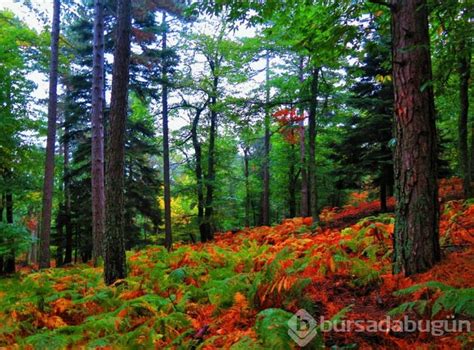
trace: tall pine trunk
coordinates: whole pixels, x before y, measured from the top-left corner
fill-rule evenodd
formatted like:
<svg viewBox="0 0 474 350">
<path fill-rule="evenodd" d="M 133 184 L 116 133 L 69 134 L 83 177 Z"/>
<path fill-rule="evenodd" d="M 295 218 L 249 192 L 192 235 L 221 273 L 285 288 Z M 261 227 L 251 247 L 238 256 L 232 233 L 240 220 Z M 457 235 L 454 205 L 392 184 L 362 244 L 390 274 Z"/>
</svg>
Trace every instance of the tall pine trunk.
<svg viewBox="0 0 474 350">
<path fill-rule="evenodd" d="M 0 222 L 3 222 L 4 200 L 4 195 L 2 194 L 0 194 Z M 2 275 L 4 271 L 4 256 L 2 255 L 0 255 L 0 275 Z M 0 243 L 2 243 L 1 240 L 0 238 Z"/>
<path fill-rule="evenodd" d="M 428 12 L 426 0 L 407 0 L 403 1 L 391 0 L 392 12 L 393 76 L 395 99 L 394 112 L 395 110 L 397 144 L 394 157 L 397 206 L 394 239 L 394 273 L 402 273 L 409 275 L 427 270 L 440 260 L 439 231 L 439 212 L 437 178 L 437 158 L 435 118 L 428 24 Z"/>
<path fill-rule="evenodd" d="M 300 158 L 301 185 L 301 193 L 300 212 L 300 216 L 305 217 L 309 216 L 309 202 L 308 182 L 307 175 L 306 152 L 306 142 L 304 121 L 300 121 L 298 129 L 299 129 Z M 304 58 L 300 56 L 299 69 L 299 80 L 302 85 L 304 82 Z M 304 109 L 305 108 L 301 107 L 301 114 L 304 114 Z"/>
<path fill-rule="evenodd" d="M 3 269 L 4 273 L 9 274 L 15 273 L 15 253 L 16 253 L 13 249 L 9 252 L 11 253 L 5 257 L 4 262 Z M 6 216 L 6 220 L 7 224 L 13 224 L 13 196 L 11 192 L 7 192 L 5 198 Z"/>
<path fill-rule="evenodd" d="M 469 91 L 470 69 L 471 56 L 470 51 L 467 50 L 465 39 L 463 39 L 459 46 L 459 55 L 458 70 L 460 82 L 459 88 L 460 106 L 460 112 L 458 122 L 458 142 L 459 162 L 463 184 L 463 189 L 465 197 L 468 198 L 472 195 L 470 186 L 471 182 L 471 174 L 469 165 L 468 142 L 468 124 L 469 102 Z"/>
<path fill-rule="evenodd" d="M 203 109 L 198 109 L 193 119 L 191 131 L 192 141 L 194 150 L 195 158 L 195 173 L 197 184 L 198 213 L 197 220 L 199 227 L 203 223 L 205 202 L 204 201 L 203 175 L 202 166 L 202 151 L 201 144 L 198 138 L 198 127 L 202 110 Z"/>
<path fill-rule="evenodd" d="M 162 94 L 163 138 L 163 156 L 164 166 L 163 164 L 164 172 L 164 195 L 165 217 L 165 247 L 171 251 L 172 245 L 171 209 L 170 175 L 169 141 L 168 114 L 168 87 L 167 66 L 165 61 L 162 68 Z M 164 28 L 162 42 L 162 49 L 164 53 L 167 48 L 167 30 L 166 15 L 164 12 L 162 21 Z"/>
<path fill-rule="evenodd" d="M 295 152 L 295 145 L 290 143 L 290 152 L 288 174 L 288 209 L 289 217 L 296 217 L 296 197 L 297 187 L 296 189 L 297 181 L 297 175 L 294 156 Z"/>
<path fill-rule="evenodd" d="M 270 57 L 267 49 L 266 58 L 266 66 L 265 70 L 266 74 L 265 85 L 266 92 L 265 105 L 264 134 L 264 149 L 263 172 L 263 185 L 262 208 L 262 224 L 268 226 L 270 223 L 270 154 L 270 111 L 269 107 L 270 93 L 269 79 L 270 71 Z"/>
<path fill-rule="evenodd" d="M 104 100 L 103 102 L 104 90 L 104 5 L 102 0 L 94 0 L 94 7 L 93 53 L 93 70 L 92 93 L 92 117 L 91 115 L 92 129 L 91 180 L 92 190 L 92 225 L 93 247 L 92 258 L 95 265 L 98 259 L 103 256 L 103 245 L 105 226 L 105 185 L 104 162 L 104 135 L 103 112 Z"/>
<path fill-rule="evenodd" d="M 310 214 L 313 218 L 314 223 L 319 221 L 318 200 L 317 192 L 316 173 L 316 115 L 318 102 L 319 84 L 319 68 L 314 68 L 312 72 L 310 90 L 310 100 L 308 122 L 308 158 L 307 162 L 308 166 L 308 174 L 309 202 L 310 204 L 308 209 Z"/>
<path fill-rule="evenodd" d="M 131 0 L 117 0 L 117 21 L 114 57 L 112 85 L 109 130 L 106 157 L 106 170 L 105 174 L 106 184 L 106 224 L 104 252 L 104 275 L 105 283 L 109 285 L 126 276 L 126 261 L 124 241 L 124 168 L 125 138 L 128 98 L 131 22 Z"/>
<path fill-rule="evenodd" d="M 251 209 L 250 186 L 250 174 L 249 163 L 250 153 L 249 146 L 244 146 L 243 150 L 244 154 L 244 166 L 245 188 L 245 226 L 248 227 L 250 226 L 250 213 Z"/>
<path fill-rule="evenodd" d="M 214 225 L 213 218 L 214 206 L 213 199 L 215 183 L 215 141 L 217 130 L 217 102 L 218 84 L 217 67 L 218 61 L 216 57 L 214 60 L 210 62 L 211 69 L 213 76 L 213 84 L 212 95 L 210 101 L 210 120 L 209 139 L 208 162 L 208 166 L 206 182 L 206 193 L 205 214 L 204 221 L 200 226 L 201 241 L 205 242 L 214 239 Z"/>
<path fill-rule="evenodd" d="M 49 78 L 49 92 L 47 137 L 45 167 L 44 177 L 42 207 L 41 226 L 40 235 L 39 268 L 46 268 L 50 267 L 50 237 L 51 229 L 52 207 L 54 180 L 54 161 L 56 134 L 57 110 L 58 65 L 59 45 L 60 19 L 60 0 L 53 0 L 53 16 L 51 36 L 51 54 Z"/>
<path fill-rule="evenodd" d="M 63 158 L 64 156 L 63 165 L 63 175 L 64 197 L 64 215 L 66 235 L 66 239 L 64 260 L 64 264 L 72 263 L 72 253 L 73 237 L 71 217 L 71 206 L 70 183 L 70 171 L 69 148 L 69 137 L 70 139 L 69 125 L 66 119 L 64 124 L 63 149 Z"/>
</svg>

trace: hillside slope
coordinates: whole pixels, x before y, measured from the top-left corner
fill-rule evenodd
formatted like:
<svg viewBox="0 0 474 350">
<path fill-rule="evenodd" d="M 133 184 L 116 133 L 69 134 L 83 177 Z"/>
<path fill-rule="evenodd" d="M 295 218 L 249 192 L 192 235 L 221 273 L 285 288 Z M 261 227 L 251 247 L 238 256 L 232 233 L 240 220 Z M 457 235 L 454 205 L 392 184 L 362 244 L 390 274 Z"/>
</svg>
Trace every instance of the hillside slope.
<svg viewBox="0 0 474 350">
<path fill-rule="evenodd" d="M 444 204 L 441 225 L 441 243 L 443 247 L 444 260 L 429 272 L 408 278 L 391 275 L 391 235 L 395 226 L 392 214 L 367 217 L 346 228 L 318 228 L 314 233 L 309 230 L 310 219 L 297 218 L 285 221 L 275 227 L 261 227 L 220 234 L 212 244 L 177 245 L 171 253 L 157 246 L 128 254 L 130 276 L 109 288 L 102 283 L 102 269 L 83 265 L 37 272 L 25 269 L 17 277 L 0 280 L 0 347 L 15 348 L 19 345 L 30 349 L 95 348 L 185 348 L 280 349 L 297 348 L 296 344 L 288 335 L 288 321 L 295 311 L 304 308 L 317 320 L 384 320 L 389 314 L 394 320 L 407 316 L 414 320 L 453 320 L 449 316 L 472 321 L 474 316 L 474 204 L 460 201 L 451 201 Z M 376 332 L 358 329 L 347 332 L 318 332 L 312 343 L 314 348 L 337 345 L 365 349 L 428 347 L 435 344 L 456 348 L 473 346 L 473 334 L 457 332 L 437 336 L 429 332 L 405 332 L 394 329 Z"/>
</svg>

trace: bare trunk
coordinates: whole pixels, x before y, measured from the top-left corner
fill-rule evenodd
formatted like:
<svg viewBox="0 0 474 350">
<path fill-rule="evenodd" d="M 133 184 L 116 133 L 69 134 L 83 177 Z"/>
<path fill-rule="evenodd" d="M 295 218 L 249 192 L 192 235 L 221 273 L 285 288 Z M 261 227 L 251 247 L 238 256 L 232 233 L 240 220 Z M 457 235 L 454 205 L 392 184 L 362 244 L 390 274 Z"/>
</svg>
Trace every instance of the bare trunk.
<svg viewBox="0 0 474 350">
<path fill-rule="evenodd" d="M 92 151 L 91 166 L 92 204 L 92 225 L 93 247 L 92 257 L 94 264 L 97 264 L 97 260 L 103 256 L 103 245 L 105 226 L 105 186 L 104 163 L 104 126 L 103 122 L 104 70 L 104 5 L 102 0 L 94 0 L 94 21 L 93 44 L 93 72 L 92 95 Z"/>
<path fill-rule="evenodd" d="M 381 212 L 386 212 L 387 210 L 387 191 L 386 180 L 383 174 L 380 180 L 380 208 Z"/>
<path fill-rule="evenodd" d="M 288 199 L 289 217 L 296 217 L 296 191 L 297 191 L 296 187 L 297 177 L 295 168 L 294 156 L 293 158 L 295 146 L 292 143 L 290 146 L 290 151 L 288 175 Z"/>
<path fill-rule="evenodd" d="M 168 93 L 167 70 L 166 64 L 164 64 L 162 74 L 162 104 L 163 126 L 163 150 L 164 172 L 164 194 L 165 216 L 165 247 L 170 251 L 172 247 L 171 209 L 170 177 L 169 141 L 168 118 Z M 166 15 L 164 12 L 162 22 L 164 27 L 162 45 L 163 53 L 167 48 L 167 30 Z"/>
<path fill-rule="evenodd" d="M 309 206 L 308 184 L 307 173 L 306 166 L 307 168 L 306 159 L 305 134 L 305 130 L 304 121 L 299 122 L 300 146 L 300 153 L 301 185 L 301 206 L 300 215 L 303 217 L 308 217 L 309 215 L 308 204 Z"/>
<path fill-rule="evenodd" d="M 210 105 L 210 113 L 211 119 L 210 123 L 209 140 L 208 163 L 208 167 L 206 183 L 206 193 L 205 216 L 204 222 L 200 226 L 201 240 L 205 242 L 214 238 L 214 232 L 213 213 L 214 209 L 213 205 L 213 196 L 215 177 L 215 140 L 217 129 L 217 110 L 216 112 L 217 97 L 218 79 L 216 69 L 217 59 L 211 64 L 211 70 L 214 77 L 213 80 L 213 90 Z"/>
<path fill-rule="evenodd" d="M 72 253 L 73 237 L 71 217 L 71 209 L 70 186 L 70 180 L 69 151 L 69 127 L 67 122 L 65 122 L 64 133 L 64 140 L 63 149 L 64 155 L 63 168 L 64 176 L 63 180 L 64 188 L 64 215 L 66 234 L 65 254 L 64 259 L 64 264 L 68 264 L 72 262 Z"/>
<path fill-rule="evenodd" d="M 467 51 L 465 40 L 462 40 L 459 48 L 459 63 L 458 68 L 460 83 L 459 87 L 460 105 L 460 112 L 458 122 L 458 140 L 459 162 L 463 183 L 463 187 L 465 198 L 472 196 L 470 185 L 471 183 L 471 174 L 469 166 L 468 143 L 468 123 L 469 101 L 469 90 L 470 70 L 471 54 Z"/>
<path fill-rule="evenodd" d="M 0 222 L 3 222 L 4 200 L 4 195 L 2 194 L 0 194 Z M 2 255 L 0 255 L 0 275 L 2 275 L 4 271 L 4 256 Z"/>
<path fill-rule="evenodd" d="M 310 91 L 311 97 L 309 109 L 308 124 L 308 146 L 309 150 L 308 159 L 308 176 L 309 198 L 310 205 L 309 206 L 309 213 L 313 218 L 314 223 L 319 221 L 318 200 L 316 178 L 316 161 L 315 157 L 316 153 L 315 151 L 316 147 L 316 114 L 318 101 L 317 101 L 319 90 L 319 68 L 314 68 L 312 72 L 311 88 Z"/>
<path fill-rule="evenodd" d="M 16 252 L 12 249 L 10 252 L 10 254 L 6 256 L 4 260 L 4 264 L 3 269 L 4 273 L 9 274 L 15 273 L 15 256 Z M 7 224 L 13 224 L 13 196 L 11 192 L 7 192 L 5 197 L 6 215 L 6 220 Z"/>
<path fill-rule="evenodd" d="M 126 261 L 124 241 L 124 168 L 125 138 L 128 98 L 131 21 L 131 0 L 117 0 L 117 25 L 114 58 L 109 130 L 106 157 L 106 222 L 104 258 L 104 275 L 105 283 L 109 285 L 126 276 Z"/>
<path fill-rule="evenodd" d="M 45 166 L 43 192 L 40 238 L 39 263 L 40 268 L 50 268 L 50 239 L 53 195 L 54 179 L 54 161 L 57 115 L 57 96 L 58 74 L 59 35 L 60 29 L 60 0 L 53 0 L 53 17 L 51 37 L 51 58 L 50 65 L 49 88 L 48 117 L 48 125 Z"/>
<path fill-rule="evenodd" d="M 265 109 L 264 132 L 264 150 L 263 173 L 263 186 L 262 209 L 262 225 L 270 225 L 270 158 L 270 111 L 269 107 L 270 93 L 269 79 L 270 71 L 270 60 L 269 53 L 267 50 L 266 57 L 266 79 L 265 86 L 266 90 Z"/>
<path fill-rule="evenodd" d="M 191 132 L 192 139 L 195 156 L 195 173 L 197 184 L 198 213 L 197 221 L 199 226 L 203 223 L 205 202 L 204 201 L 203 177 L 202 166 L 202 153 L 201 144 L 199 141 L 197 131 L 199 123 L 202 110 L 197 110 L 195 116 L 193 120 Z"/>
<path fill-rule="evenodd" d="M 309 204 L 308 181 L 307 175 L 306 152 L 306 142 L 304 121 L 299 121 L 299 128 L 300 160 L 301 184 L 301 193 L 300 212 L 300 216 L 305 217 L 309 217 Z M 300 57 L 299 68 L 299 80 L 302 85 L 304 82 L 304 77 L 303 73 L 304 65 L 304 57 Z M 305 112 L 303 107 L 300 107 L 300 113 L 302 114 Z"/>
<path fill-rule="evenodd" d="M 409 275 L 427 270 L 440 260 L 439 233 L 439 206 L 438 202 L 436 133 L 430 50 L 428 27 L 428 12 L 426 0 L 410 0 L 400 1 L 392 0 L 393 76 L 395 95 L 396 137 L 397 142 L 394 160 L 395 166 L 396 194 L 397 201 L 394 240 L 394 273 L 402 273 Z"/>
<path fill-rule="evenodd" d="M 250 226 L 250 216 L 251 204 L 250 191 L 250 187 L 249 174 L 250 176 L 249 167 L 249 147 L 245 145 L 244 150 L 244 166 L 245 188 L 246 189 L 245 196 L 245 226 L 248 227 Z"/>
</svg>

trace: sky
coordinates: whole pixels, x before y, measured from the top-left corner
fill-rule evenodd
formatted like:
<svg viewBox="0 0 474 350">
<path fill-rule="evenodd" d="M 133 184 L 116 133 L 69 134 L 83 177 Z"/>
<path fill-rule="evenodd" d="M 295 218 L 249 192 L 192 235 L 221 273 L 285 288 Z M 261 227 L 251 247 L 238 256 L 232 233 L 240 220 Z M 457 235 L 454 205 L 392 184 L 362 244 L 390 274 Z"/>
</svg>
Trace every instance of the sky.
<svg viewBox="0 0 474 350">
<path fill-rule="evenodd" d="M 0 0 L 0 9 L 9 9 L 18 17 L 32 28 L 38 31 L 43 30 L 45 22 L 34 13 L 21 4 L 19 0 Z M 34 97 L 45 99 L 48 97 L 48 78 L 45 74 L 37 73 L 30 73 L 29 78 L 37 84 L 37 89 L 33 92 Z M 47 21 L 51 18 L 53 5 L 53 0 L 31 0 L 34 7 L 44 13 L 44 16 Z M 177 130 L 184 126 L 188 123 L 188 119 L 183 110 L 182 114 L 170 119 L 170 130 Z M 264 75 L 263 73 L 252 79 L 254 80 L 238 87 L 240 92 L 248 91 L 264 80 Z M 252 28 L 242 27 L 231 36 L 236 37 L 244 37 L 253 36 L 256 31 Z M 215 34 L 215 28 L 207 22 L 200 25 L 198 24 L 199 30 L 204 33 L 211 35 Z M 253 68 L 259 70 L 264 67 L 264 61 L 253 63 Z M 106 97 L 110 100 L 110 92 L 108 92 Z M 171 104 L 179 101 L 173 101 L 173 97 L 171 97 Z M 158 126 L 161 118 L 156 118 Z M 199 61 L 203 62 L 203 56 Z M 46 105 L 43 110 L 46 112 Z M 200 68 L 195 69 L 199 72 Z"/>
</svg>

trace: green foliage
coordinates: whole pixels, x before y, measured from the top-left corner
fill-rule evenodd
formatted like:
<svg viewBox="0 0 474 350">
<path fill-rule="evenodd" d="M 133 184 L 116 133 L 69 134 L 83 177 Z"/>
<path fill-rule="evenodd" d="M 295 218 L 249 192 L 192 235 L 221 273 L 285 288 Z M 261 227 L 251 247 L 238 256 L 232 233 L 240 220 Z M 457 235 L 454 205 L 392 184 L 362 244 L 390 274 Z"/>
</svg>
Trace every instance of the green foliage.
<svg viewBox="0 0 474 350">
<path fill-rule="evenodd" d="M 31 244 L 34 243 L 34 239 L 32 238 L 31 234 L 24 226 L 16 224 L 8 224 L 4 222 L 0 222 L 0 256 L 8 256 L 12 251 L 18 254 L 27 251 Z"/>
<path fill-rule="evenodd" d="M 264 348 L 281 349 L 291 349 L 294 343 L 288 334 L 288 320 L 294 315 L 284 310 L 271 308 L 272 309 L 266 309 L 260 312 L 257 316 L 256 327 L 256 331 L 261 341 Z"/>
<path fill-rule="evenodd" d="M 433 317 L 443 310 L 452 312 L 458 315 L 465 315 L 469 317 L 474 317 L 474 288 L 455 288 L 437 281 L 427 281 L 429 282 L 414 285 L 405 289 L 393 293 L 398 296 L 410 295 L 423 289 L 434 291 L 441 291 L 440 295 L 433 299 L 428 297 L 424 300 L 417 300 L 404 303 L 395 308 L 390 311 L 389 315 L 397 315 L 412 310 L 416 311 L 419 315 L 424 315 L 427 310 L 431 309 L 431 317 Z"/>
</svg>

